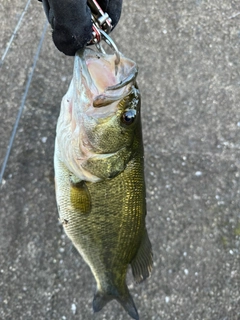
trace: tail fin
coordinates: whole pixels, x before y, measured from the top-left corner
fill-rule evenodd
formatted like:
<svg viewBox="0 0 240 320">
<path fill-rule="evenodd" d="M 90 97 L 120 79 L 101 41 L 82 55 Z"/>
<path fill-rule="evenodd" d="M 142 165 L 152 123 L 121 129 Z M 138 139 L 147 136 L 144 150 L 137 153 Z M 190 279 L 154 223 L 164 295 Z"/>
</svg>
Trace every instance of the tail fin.
<svg viewBox="0 0 240 320">
<path fill-rule="evenodd" d="M 131 317 L 136 320 L 139 320 L 139 315 L 133 300 L 128 290 L 127 286 L 126 286 L 124 294 L 120 295 L 117 290 L 113 293 L 111 292 L 110 294 L 102 291 L 98 290 L 94 296 L 93 303 L 93 308 L 94 312 L 98 312 L 99 311 L 110 301 L 114 299 L 116 299 L 122 306 Z"/>
</svg>

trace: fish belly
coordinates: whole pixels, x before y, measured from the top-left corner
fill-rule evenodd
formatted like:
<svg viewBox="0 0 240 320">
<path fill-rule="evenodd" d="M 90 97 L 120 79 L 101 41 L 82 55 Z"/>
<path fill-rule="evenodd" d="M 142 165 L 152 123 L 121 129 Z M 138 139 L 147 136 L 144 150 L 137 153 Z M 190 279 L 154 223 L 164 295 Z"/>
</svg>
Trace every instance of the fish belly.
<svg viewBox="0 0 240 320">
<path fill-rule="evenodd" d="M 138 282 L 149 276 L 152 261 L 151 258 L 151 245 L 149 241 L 145 227 L 145 192 L 143 166 L 141 156 L 131 159 L 123 172 L 113 178 L 93 183 L 92 182 L 80 181 L 68 170 L 66 166 L 58 157 L 58 151 L 56 145 L 54 158 L 56 193 L 56 197 L 60 219 L 64 227 L 66 233 L 89 266 L 97 282 L 97 290 L 93 304 L 95 311 L 99 311 L 109 300 L 117 299 L 131 316 L 135 319 L 138 319 L 136 308 L 126 285 L 126 276 L 128 265 L 132 263 L 135 259 L 136 263 L 132 264 L 133 274 Z M 136 258 L 139 248 L 146 246 L 140 258 L 143 262 Z M 146 260 L 144 254 L 148 257 Z M 141 245 L 143 241 L 145 244 Z"/>
</svg>

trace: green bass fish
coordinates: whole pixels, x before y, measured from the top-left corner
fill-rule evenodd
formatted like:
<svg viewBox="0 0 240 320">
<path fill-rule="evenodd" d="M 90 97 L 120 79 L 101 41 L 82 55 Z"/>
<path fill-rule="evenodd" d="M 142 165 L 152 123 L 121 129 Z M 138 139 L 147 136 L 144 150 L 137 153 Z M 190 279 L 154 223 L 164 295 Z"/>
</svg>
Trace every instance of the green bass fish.
<svg viewBox="0 0 240 320">
<path fill-rule="evenodd" d="M 97 287 L 93 302 L 93 308 L 94 312 L 101 310 L 107 302 L 113 299 L 117 300 L 133 319 L 139 319 L 138 313 L 133 300 L 126 284 L 126 272 L 130 263 L 135 282 L 140 282 L 149 276 L 152 268 L 152 251 L 145 224 L 146 212 L 142 137 L 140 115 L 140 95 L 136 83 L 137 67 L 135 63 L 121 55 L 119 64 L 115 64 L 115 55 L 109 55 L 96 52 L 90 49 L 86 49 L 77 53 L 75 57 L 73 78 L 67 92 L 62 101 L 60 115 L 58 120 L 54 159 L 56 192 L 56 197 L 60 219 L 68 236 L 91 269 L 97 283 Z"/>
</svg>

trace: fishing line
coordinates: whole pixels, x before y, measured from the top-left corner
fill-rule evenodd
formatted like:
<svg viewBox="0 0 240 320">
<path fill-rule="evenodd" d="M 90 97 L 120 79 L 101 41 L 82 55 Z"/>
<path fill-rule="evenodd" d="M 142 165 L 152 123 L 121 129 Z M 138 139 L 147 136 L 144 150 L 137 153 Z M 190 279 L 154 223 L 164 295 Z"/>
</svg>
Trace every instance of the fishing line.
<svg viewBox="0 0 240 320">
<path fill-rule="evenodd" d="M 47 30 L 48 24 L 47 20 L 44 25 L 41 37 L 34 58 L 32 67 L 30 69 L 31 71 L 29 75 L 25 90 L 22 96 L 21 102 L 18 113 L 9 142 L 7 149 L 7 151 L 3 162 L 0 174 L 0 186 L 2 183 L 3 177 L 7 164 L 9 157 L 13 144 L 16 134 L 16 133 L 19 123 L 24 107 L 28 93 L 33 76 L 39 56 L 43 41 Z"/>
<path fill-rule="evenodd" d="M 23 11 L 15 28 L 9 41 L 0 61 L 0 68 L 2 67 L 4 60 L 10 48 L 15 36 L 16 36 L 17 32 L 19 29 L 24 16 L 27 11 L 29 5 L 31 1 L 32 0 L 28 0 L 28 1 Z"/>
</svg>

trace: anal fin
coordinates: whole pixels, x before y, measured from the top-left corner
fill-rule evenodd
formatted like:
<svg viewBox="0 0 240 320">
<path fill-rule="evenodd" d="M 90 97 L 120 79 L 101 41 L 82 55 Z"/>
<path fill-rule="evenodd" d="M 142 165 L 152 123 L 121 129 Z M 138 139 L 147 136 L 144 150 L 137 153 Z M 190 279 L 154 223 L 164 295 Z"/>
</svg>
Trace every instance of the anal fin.
<svg viewBox="0 0 240 320">
<path fill-rule="evenodd" d="M 139 283 L 143 281 L 150 276 L 152 268 L 153 262 L 153 257 L 151 243 L 148 236 L 147 230 L 145 229 L 144 235 L 141 242 L 140 246 L 136 255 L 132 261 L 131 263 L 132 271 L 134 279 L 137 283 Z"/>
</svg>

